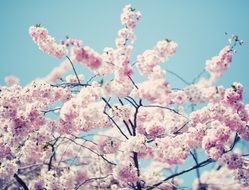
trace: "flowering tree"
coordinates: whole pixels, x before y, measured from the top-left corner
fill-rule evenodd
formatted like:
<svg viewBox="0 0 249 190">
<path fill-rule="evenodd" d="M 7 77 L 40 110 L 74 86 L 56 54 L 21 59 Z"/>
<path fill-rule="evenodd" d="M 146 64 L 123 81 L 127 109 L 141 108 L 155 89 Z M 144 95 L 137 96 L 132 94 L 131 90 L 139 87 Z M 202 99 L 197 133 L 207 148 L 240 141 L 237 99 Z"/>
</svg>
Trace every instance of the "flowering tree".
<svg viewBox="0 0 249 190">
<path fill-rule="evenodd" d="M 174 41 L 166 39 L 158 42 L 151 50 L 147 50 L 138 56 L 136 61 L 131 62 L 132 45 L 136 38 L 134 31 L 142 15 L 128 4 L 123 10 L 121 17 L 122 28 L 118 33 L 115 48 L 105 48 L 101 54 L 86 46 L 81 41 L 68 37 L 60 43 L 55 42 L 46 29 L 38 25 L 29 27 L 29 34 L 41 50 L 52 56 L 66 60 L 44 78 L 38 79 L 23 87 L 18 84 L 18 79 L 12 76 L 6 78 L 7 86 L 0 86 L 0 189 L 68 190 L 73 189 L 148 189 L 183 189 L 181 175 L 196 170 L 196 178 L 193 182 L 192 189 L 198 190 L 213 189 L 227 189 L 232 190 L 249 189 L 249 165 L 247 148 L 242 146 L 238 149 L 233 149 L 237 144 L 241 145 L 249 140 L 249 106 L 243 103 L 243 86 L 239 83 L 233 83 L 230 88 L 215 85 L 217 81 L 229 67 L 235 52 L 234 47 L 243 43 L 237 36 L 233 35 L 228 44 L 214 57 L 207 61 L 204 71 L 194 78 L 193 82 L 189 83 L 173 72 L 169 71 L 184 82 L 187 86 L 182 89 L 171 88 L 166 79 L 166 71 L 159 65 L 176 53 L 177 45 Z M 79 64 L 88 68 L 93 74 L 92 78 L 85 80 L 83 74 L 78 74 L 74 65 Z M 192 166 L 179 171 L 175 170 L 176 166 L 184 164 L 187 158 L 193 160 Z M 135 72 L 143 76 L 147 79 L 138 83 L 133 80 Z M 200 168 L 213 163 L 213 169 L 201 173 Z M 206 153 L 206 159 L 202 160 L 197 156 L 201 149 Z M 72 68 L 75 74 L 64 77 L 66 72 Z M 202 77 L 204 72 L 208 73 L 209 77 Z"/>
</svg>

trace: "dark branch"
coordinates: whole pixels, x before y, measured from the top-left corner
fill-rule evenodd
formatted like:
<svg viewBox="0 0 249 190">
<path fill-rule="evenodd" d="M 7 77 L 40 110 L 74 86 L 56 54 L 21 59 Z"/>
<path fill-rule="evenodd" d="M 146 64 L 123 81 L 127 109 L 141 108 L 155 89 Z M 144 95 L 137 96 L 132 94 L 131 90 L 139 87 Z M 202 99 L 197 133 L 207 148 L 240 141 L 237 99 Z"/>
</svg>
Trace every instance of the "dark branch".
<svg viewBox="0 0 249 190">
<path fill-rule="evenodd" d="M 123 121 L 123 122 L 125 125 L 130 135 L 132 136 L 132 133 L 127 122 L 124 120 Z M 125 105 L 124 104 L 120 98 L 118 98 L 119 101 L 121 105 Z M 130 122 L 130 119 L 129 120 Z"/>
<path fill-rule="evenodd" d="M 52 87 L 65 87 L 63 88 L 67 87 L 71 87 L 72 88 L 80 86 L 84 87 L 91 86 L 90 84 L 75 83 L 61 83 L 59 84 L 51 84 Z"/>
<path fill-rule="evenodd" d="M 75 75 L 77 79 L 79 84 L 80 84 L 80 80 L 74 66 L 73 65 L 72 61 L 71 60 L 67 55 L 66 57 L 69 61 L 73 69 Z"/>
<path fill-rule="evenodd" d="M 190 153 L 194 160 L 196 165 L 198 165 L 198 159 L 196 150 L 194 150 L 192 154 L 191 150 Z M 201 184 L 200 177 L 200 172 L 199 168 L 196 168 L 196 175 L 198 180 L 199 186 Z"/>
<path fill-rule="evenodd" d="M 25 182 L 15 173 L 14 176 L 15 180 L 22 186 L 24 190 L 29 190 Z"/>
<path fill-rule="evenodd" d="M 137 90 L 138 88 L 138 87 L 130 76 L 128 76 L 132 83 L 135 87 Z"/>
<path fill-rule="evenodd" d="M 88 147 L 83 145 L 76 142 L 72 139 L 66 137 L 62 137 L 69 140 L 75 144 L 84 148 L 97 155 L 100 156 L 103 160 L 112 165 L 116 165 L 116 164 L 108 160 L 104 155 L 97 152 Z"/>
<path fill-rule="evenodd" d="M 62 109 L 60 108 L 56 108 L 52 109 L 46 110 L 41 110 L 41 113 L 42 111 L 44 115 L 50 112 L 52 112 Z"/>
<path fill-rule="evenodd" d="M 155 107 L 159 108 L 166 109 L 175 113 L 176 114 L 181 116 L 187 119 L 188 119 L 188 118 L 175 110 L 171 108 L 158 105 L 143 105 L 143 107 Z"/>
<path fill-rule="evenodd" d="M 106 115 L 107 115 L 107 116 L 113 123 L 118 129 L 123 136 L 127 139 L 128 139 L 127 135 L 123 132 L 119 126 L 111 116 L 107 113 L 106 113 L 105 109 L 103 113 Z M 106 99 L 102 97 L 102 99 L 111 110 L 112 108 L 112 107 L 107 100 L 104 100 Z"/>
<path fill-rule="evenodd" d="M 198 164 L 190 168 L 174 174 L 166 178 L 160 182 L 157 183 L 147 188 L 147 190 L 150 190 L 155 188 L 159 186 L 170 179 L 174 178 L 175 177 L 179 176 L 190 171 L 194 170 L 194 169 L 203 167 L 213 162 L 215 162 L 210 158 L 206 160 L 202 162 L 201 162 Z"/>
</svg>

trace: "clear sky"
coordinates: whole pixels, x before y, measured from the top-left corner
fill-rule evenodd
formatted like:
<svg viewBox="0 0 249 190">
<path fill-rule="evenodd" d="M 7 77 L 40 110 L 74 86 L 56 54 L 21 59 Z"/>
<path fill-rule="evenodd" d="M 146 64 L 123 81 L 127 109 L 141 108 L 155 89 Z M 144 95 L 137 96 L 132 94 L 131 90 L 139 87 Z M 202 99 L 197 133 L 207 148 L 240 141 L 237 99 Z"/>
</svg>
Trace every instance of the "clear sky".
<svg viewBox="0 0 249 190">
<path fill-rule="evenodd" d="M 176 72 L 184 78 L 189 81 L 205 67 L 205 60 L 217 55 L 219 51 L 227 42 L 228 37 L 223 33 L 236 34 L 247 43 L 243 46 L 238 48 L 238 52 L 234 59 L 230 69 L 219 82 L 227 87 L 235 81 L 241 82 L 245 87 L 247 91 L 246 98 L 247 104 L 249 101 L 249 76 L 248 78 L 249 67 L 249 1 L 244 0 L 211 0 L 207 1 L 203 0 L 173 0 L 122 0 L 43 0 L 39 1 L 29 0 L 0 0 L 0 84 L 3 84 L 3 80 L 6 75 L 16 75 L 21 79 L 21 83 L 25 84 L 38 77 L 45 76 L 50 70 L 58 65 L 62 61 L 49 56 L 40 51 L 28 35 L 28 29 L 30 25 L 36 24 L 40 24 L 48 29 L 51 35 L 58 40 L 64 39 L 66 35 L 83 40 L 84 44 L 88 45 L 100 52 L 106 47 L 113 47 L 117 31 L 121 28 L 120 19 L 120 14 L 122 9 L 126 4 L 130 4 L 142 13 L 143 17 L 136 30 L 137 39 L 133 59 L 135 60 L 137 54 L 142 52 L 147 49 L 153 47 L 157 41 L 166 38 L 174 40 L 180 45 L 177 54 L 164 64 L 166 68 Z M 168 74 L 169 79 L 173 87 L 183 87 L 181 82 Z M 78 72 L 84 71 L 82 67 L 77 67 Z"/>
<path fill-rule="evenodd" d="M 137 38 L 133 59 L 135 59 L 137 54 L 153 46 L 159 40 L 167 38 L 174 40 L 180 45 L 177 54 L 164 64 L 166 68 L 174 71 L 183 76 L 186 80 L 190 80 L 203 69 L 206 59 L 210 58 L 218 53 L 221 48 L 227 43 L 228 36 L 224 35 L 225 31 L 231 34 L 237 34 L 242 39 L 249 43 L 249 1 L 244 0 L 212 0 L 206 1 L 202 0 L 182 1 L 176 0 L 172 1 L 168 0 L 129 0 L 69 0 L 44 0 L 40 1 L 28 0 L 19 1 L 17 0 L 0 0 L 0 50 L 1 54 L 0 65 L 0 84 L 3 84 L 3 80 L 4 76 L 12 74 L 17 75 L 21 80 L 23 85 L 35 78 L 46 75 L 51 69 L 59 64 L 60 60 L 56 59 L 45 54 L 39 50 L 28 35 L 28 29 L 30 25 L 40 23 L 49 30 L 50 34 L 58 40 L 64 39 L 66 35 L 81 39 L 87 45 L 101 52 L 105 46 L 113 47 L 116 35 L 121 26 L 120 21 L 120 13 L 125 4 L 130 4 L 142 13 L 143 17 L 136 30 Z M 228 87 L 233 81 L 239 81 L 244 84 L 249 91 L 249 79 L 248 75 L 249 65 L 249 47 L 247 43 L 244 46 L 239 48 L 230 69 L 219 82 Z M 168 75 L 173 86 L 180 86 L 181 82 Z M 80 73 L 82 68 L 78 68 Z"/>
</svg>

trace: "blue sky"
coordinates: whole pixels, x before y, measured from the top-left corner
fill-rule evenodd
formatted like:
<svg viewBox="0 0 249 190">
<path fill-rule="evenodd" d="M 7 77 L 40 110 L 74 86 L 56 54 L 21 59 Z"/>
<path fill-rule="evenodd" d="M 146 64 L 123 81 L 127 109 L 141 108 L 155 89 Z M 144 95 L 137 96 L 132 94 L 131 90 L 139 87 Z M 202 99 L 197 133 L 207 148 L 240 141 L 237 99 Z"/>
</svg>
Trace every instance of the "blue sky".
<svg viewBox="0 0 249 190">
<path fill-rule="evenodd" d="M 164 63 L 164 67 L 177 73 L 189 81 L 205 67 L 205 60 L 217 55 L 219 51 L 227 42 L 228 37 L 223 33 L 236 34 L 247 43 L 243 46 L 238 48 L 238 52 L 234 59 L 230 69 L 218 83 L 228 87 L 235 81 L 241 82 L 245 87 L 248 92 L 246 94 L 246 102 L 249 102 L 249 79 L 248 75 L 249 67 L 249 24 L 248 20 L 249 16 L 249 1 L 235 0 L 211 0 L 207 1 L 201 0 L 197 1 L 191 0 L 187 1 L 171 0 L 129 0 L 97 0 L 44 0 L 40 1 L 28 0 L 19 1 L 17 0 L 2 0 L 0 3 L 0 46 L 1 55 L 0 64 L 0 84 L 3 84 L 5 75 L 16 75 L 21 79 L 21 83 L 25 84 L 38 77 L 45 76 L 50 70 L 58 65 L 62 61 L 49 56 L 40 51 L 28 35 L 28 29 L 30 25 L 37 24 L 41 24 L 49 30 L 50 34 L 58 40 L 64 39 L 66 35 L 83 40 L 84 44 L 88 45 L 100 52 L 106 47 L 114 47 L 114 41 L 118 31 L 121 27 L 120 20 L 120 14 L 122 9 L 126 4 L 130 4 L 142 13 L 143 17 L 136 30 L 137 39 L 133 55 L 134 60 L 138 54 L 149 48 L 153 47 L 157 41 L 166 38 L 174 40 L 180 45 L 176 55 L 170 59 L 167 63 Z M 168 73 L 169 80 L 173 87 L 183 87 L 181 82 Z M 87 70 L 81 67 L 77 66 L 78 73 L 83 72 L 88 76 Z"/>
<path fill-rule="evenodd" d="M 3 79 L 5 75 L 14 74 L 21 78 L 22 84 L 24 84 L 39 76 L 43 76 L 60 63 L 60 60 L 56 59 L 45 54 L 39 50 L 30 38 L 28 34 L 28 29 L 30 25 L 40 23 L 49 30 L 50 34 L 58 40 L 64 39 L 67 35 L 83 40 L 85 44 L 101 52 L 105 46 L 113 47 L 116 35 L 121 26 L 120 21 L 120 13 L 125 4 L 130 4 L 142 13 L 143 17 L 136 30 L 137 38 L 133 55 L 134 60 L 137 54 L 142 52 L 146 49 L 153 47 L 155 43 L 159 40 L 167 38 L 174 40 L 180 45 L 177 54 L 164 64 L 166 68 L 174 71 L 183 76 L 186 80 L 190 80 L 203 69 L 205 61 L 218 53 L 221 48 L 227 43 L 228 36 L 224 35 L 224 31 L 230 34 L 236 34 L 247 42 L 249 42 L 249 26 L 248 22 L 249 14 L 249 1 L 235 0 L 188 1 L 146 0 L 142 1 L 110 0 L 101 1 L 93 0 L 55 0 L 51 1 L 47 0 L 40 1 L 26 0 L 22 1 L 12 0 L 4 0 L 0 2 L 0 48 L 1 52 L 0 69 L 0 84 L 3 84 Z M 239 48 L 230 69 L 221 80 L 220 83 L 228 86 L 234 81 L 239 81 L 245 85 L 248 90 L 249 81 L 247 75 L 249 59 L 249 52 L 248 43 Z M 173 86 L 181 86 L 182 83 L 169 75 L 169 79 Z M 86 71 L 82 67 L 78 67 L 79 72 Z"/>
</svg>

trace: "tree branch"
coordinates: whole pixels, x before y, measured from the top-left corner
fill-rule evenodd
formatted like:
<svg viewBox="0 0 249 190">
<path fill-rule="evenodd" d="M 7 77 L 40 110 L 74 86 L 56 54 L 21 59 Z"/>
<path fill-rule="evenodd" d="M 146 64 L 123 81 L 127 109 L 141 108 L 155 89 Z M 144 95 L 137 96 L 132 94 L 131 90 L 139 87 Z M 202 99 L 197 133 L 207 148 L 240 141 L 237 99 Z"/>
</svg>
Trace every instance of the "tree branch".
<svg viewBox="0 0 249 190">
<path fill-rule="evenodd" d="M 198 165 L 198 159 L 196 150 L 194 150 L 192 154 L 191 150 L 190 153 L 194 160 L 196 165 Z M 196 169 L 196 175 L 198 180 L 199 186 L 201 184 L 200 177 L 200 172 L 198 166 Z"/>
<path fill-rule="evenodd" d="M 104 179 L 112 175 L 113 174 L 109 174 L 103 177 L 96 177 L 88 179 L 84 181 L 75 188 L 75 190 L 77 190 L 83 185 L 88 182 L 96 180 Z"/>
<path fill-rule="evenodd" d="M 116 165 L 116 164 L 108 160 L 104 155 L 97 152 L 88 147 L 78 143 L 74 141 L 74 140 L 67 137 L 62 137 L 69 140 L 75 144 L 84 148 L 95 154 L 99 156 L 108 163 L 112 165 Z"/>
<path fill-rule="evenodd" d="M 188 85 L 192 84 L 189 82 L 188 82 L 179 75 L 176 73 L 167 69 L 166 71 L 171 74 L 178 78 L 179 79 L 184 83 Z"/>
<path fill-rule="evenodd" d="M 73 69 L 75 75 L 77 79 L 79 84 L 81 84 L 80 81 L 80 80 L 74 66 L 73 65 L 72 61 L 71 60 L 67 55 L 66 57 L 69 61 Z"/>
<path fill-rule="evenodd" d="M 206 160 L 202 162 L 201 162 L 198 164 L 190 168 L 174 174 L 166 178 L 160 182 L 157 183 L 147 188 L 147 190 L 151 190 L 159 186 L 163 183 L 170 179 L 174 178 L 175 177 L 183 174 L 193 170 L 197 168 L 203 167 L 213 162 L 215 162 L 210 158 Z"/>
<path fill-rule="evenodd" d="M 137 90 L 138 88 L 138 87 L 130 76 L 128 76 L 132 83 L 135 87 Z"/>
<path fill-rule="evenodd" d="M 158 105 L 143 105 L 143 107 L 155 107 L 159 108 L 166 109 L 175 113 L 176 114 L 181 116 L 187 119 L 189 119 L 189 118 L 183 115 L 175 110 L 171 108 Z"/>
<path fill-rule="evenodd" d="M 15 180 L 25 189 L 23 190 L 29 190 L 25 182 L 15 173 L 14 176 Z"/>
<path fill-rule="evenodd" d="M 107 116 L 113 123 L 118 129 L 123 136 L 127 139 L 129 139 L 127 136 L 121 129 L 112 117 L 107 113 L 106 113 L 105 109 L 103 113 L 106 115 L 107 115 Z M 106 104 L 108 107 L 112 109 L 112 107 L 109 103 L 109 102 L 105 100 L 106 99 L 102 97 L 102 99 Z"/>
</svg>

